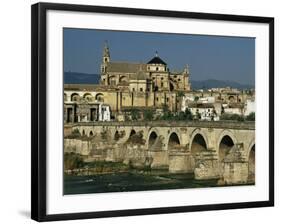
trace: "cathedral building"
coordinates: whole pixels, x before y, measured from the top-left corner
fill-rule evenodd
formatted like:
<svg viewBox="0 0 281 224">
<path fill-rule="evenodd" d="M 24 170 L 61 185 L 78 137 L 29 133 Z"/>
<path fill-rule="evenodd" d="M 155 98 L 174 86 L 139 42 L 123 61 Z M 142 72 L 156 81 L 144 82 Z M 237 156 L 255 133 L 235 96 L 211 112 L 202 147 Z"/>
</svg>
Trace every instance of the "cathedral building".
<svg viewBox="0 0 281 224">
<path fill-rule="evenodd" d="M 81 122 L 100 121 L 100 119 L 93 119 L 102 116 L 96 114 L 99 110 L 95 109 L 99 103 L 109 107 L 111 115 L 111 119 L 116 120 L 129 111 L 133 109 L 145 110 L 146 109 L 162 109 L 165 107 L 174 112 L 180 111 L 180 105 L 179 98 L 180 92 L 185 93 L 189 92 L 191 88 L 190 83 L 188 65 L 180 72 L 171 72 L 166 63 L 159 57 L 157 51 L 153 58 L 146 63 L 121 62 L 111 61 L 110 51 L 107 43 L 104 48 L 102 56 L 100 82 L 98 85 L 90 85 L 76 84 L 64 85 L 64 106 L 65 122 Z"/>
<path fill-rule="evenodd" d="M 100 84 L 107 86 L 116 86 L 121 88 L 128 87 L 132 91 L 148 92 L 171 91 L 190 91 L 189 71 L 187 66 L 183 71 L 178 73 L 170 72 L 168 67 L 166 63 L 159 57 L 157 52 L 153 58 L 146 63 L 117 62 L 111 61 L 109 47 L 105 45 L 103 53 L 103 57 L 101 67 L 101 80 Z"/>
</svg>

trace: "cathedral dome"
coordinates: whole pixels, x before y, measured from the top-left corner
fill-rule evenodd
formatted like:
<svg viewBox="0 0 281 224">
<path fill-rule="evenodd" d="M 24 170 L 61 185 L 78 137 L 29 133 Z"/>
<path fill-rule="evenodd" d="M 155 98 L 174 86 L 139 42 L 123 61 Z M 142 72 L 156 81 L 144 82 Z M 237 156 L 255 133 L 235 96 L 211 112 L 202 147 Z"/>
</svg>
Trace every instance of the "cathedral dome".
<svg viewBox="0 0 281 224">
<path fill-rule="evenodd" d="M 147 64 L 158 64 L 167 65 L 158 55 L 156 51 L 155 57 L 150 60 Z"/>
</svg>

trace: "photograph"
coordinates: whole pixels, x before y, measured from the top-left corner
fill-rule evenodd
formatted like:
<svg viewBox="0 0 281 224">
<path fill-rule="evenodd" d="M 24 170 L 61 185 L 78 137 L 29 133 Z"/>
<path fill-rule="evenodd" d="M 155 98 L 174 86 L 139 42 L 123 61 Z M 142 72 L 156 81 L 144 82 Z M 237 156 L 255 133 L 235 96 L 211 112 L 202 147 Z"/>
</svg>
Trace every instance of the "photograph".
<svg viewBox="0 0 281 224">
<path fill-rule="evenodd" d="M 63 194 L 67 195 L 141 191 L 158 191 L 176 189 L 187 189 L 192 192 L 197 188 L 243 187 L 255 184 L 255 56 L 255 47 L 256 41 L 254 37 L 207 35 L 119 30 L 93 29 L 63 27 L 63 99 L 61 99 L 63 111 L 63 179 Z"/>
</svg>

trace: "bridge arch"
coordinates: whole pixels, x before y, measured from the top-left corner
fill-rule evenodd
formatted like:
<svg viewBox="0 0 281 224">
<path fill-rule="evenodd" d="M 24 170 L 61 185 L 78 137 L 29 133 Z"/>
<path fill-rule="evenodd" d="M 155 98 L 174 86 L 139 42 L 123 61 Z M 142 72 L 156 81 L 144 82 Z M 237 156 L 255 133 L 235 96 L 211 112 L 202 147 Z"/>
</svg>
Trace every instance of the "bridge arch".
<svg viewBox="0 0 281 224">
<path fill-rule="evenodd" d="M 203 132 L 202 132 L 199 130 L 198 130 L 193 133 L 191 138 L 190 139 L 190 145 L 189 149 L 191 154 L 190 159 L 190 167 L 193 171 L 195 169 L 196 163 L 196 159 L 197 155 L 204 151 L 207 151 L 208 149 L 208 144 L 207 139 Z"/>
<path fill-rule="evenodd" d="M 250 145 L 248 156 L 247 159 L 248 157 L 248 182 L 255 182 L 255 143 L 254 143 Z"/>
<path fill-rule="evenodd" d="M 235 135 L 231 130 L 225 129 L 223 130 L 219 133 L 217 140 L 218 139 L 216 146 L 217 148 L 215 149 L 219 150 L 219 146 L 222 140 L 225 136 L 229 136 L 232 140 L 234 144 L 234 145 L 238 143 L 237 139 Z"/>
<path fill-rule="evenodd" d="M 205 145 L 206 151 L 209 147 L 209 144 L 207 136 L 203 130 L 201 129 L 196 129 L 192 131 L 189 144 L 189 150 L 191 153 L 192 149 L 192 145 L 194 141 L 195 136 L 196 138 L 201 138 L 197 136 L 201 136 L 203 139 L 205 143 Z M 202 144 L 204 143 L 201 140 Z M 199 139 L 195 139 L 197 140 Z"/>
<path fill-rule="evenodd" d="M 149 146 L 149 140 L 151 136 L 152 133 L 154 132 L 157 136 L 158 138 L 160 135 L 160 133 L 158 129 L 153 127 L 154 128 L 150 128 L 148 131 L 147 136 L 146 140 L 147 138 L 146 145 L 147 146 Z"/>
<path fill-rule="evenodd" d="M 93 137 L 94 133 L 93 135 L 93 131 L 90 131 L 89 133 L 89 137 Z"/>
<path fill-rule="evenodd" d="M 170 150 L 174 149 L 178 147 L 180 147 L 181 143 L 180 136 L 177 132 L 173 131 L 175 132 L 171 132 L 168 137 L 167 140 L 168 138 L 167 145 L 167 149 Z"/>
<path fill-rule="evenodd" d="M 159 136 L 158 135 L 155 131 L 153 131 L 149 134 L 148 139 L 148 145 L 149 149 L 153 144 L 155 144 L 156 141 Z"/>
<path fill-rule="evenodd" d="M 217 152 L 219 157 L 219 161 L 222 162 L 226 156 L 227 156 L 230 151 L 230 150 L 234 145 L 238 143 L 236 137 L 232 131 L 225 129 L 219 134 L 218 141 L 216 147 Z"/>
<path fill-rule="evenodd" d="M 227 155 L 229 154 L 231 149 L 234 145 L 235 144 L 233 140 L 229 135 L 226 135 L 221 139 L 218 150 L 219 162 L 222 163 Z"/>
<path fill-rule="evenodd" d="M 255 139 L 252 139 L 250 142 L 249 146 L 247 148 L 247 153 L 246 151 L 247 155 L 247 158 L 249 158 L 249 155 L 253 147 L 255 147 Z"/>
</svg>

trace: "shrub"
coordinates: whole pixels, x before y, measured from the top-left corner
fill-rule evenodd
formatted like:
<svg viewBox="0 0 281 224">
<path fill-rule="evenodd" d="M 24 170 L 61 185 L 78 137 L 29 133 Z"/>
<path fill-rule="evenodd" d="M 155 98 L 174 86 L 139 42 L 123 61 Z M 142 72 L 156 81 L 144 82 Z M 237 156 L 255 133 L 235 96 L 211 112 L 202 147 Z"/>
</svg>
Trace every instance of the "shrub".
<svg viewBox="0 0 281 224">
<path fill-rule="evenodd" d="M 247 121 L 255 121 L 255 113 L 253 112 L 251 112 L 246 118 Z"/>
<path fill-rule="evenodd" d="M 71 152 L 73 153 L 65 153 L 64 156 L 64 170 L 71 170 L 83 167 L 84 166 L 84 162 L 82 156 L 78 154 Z"/>
<path fill-rule="evenodd" d="M 154 114 L 153 110 L 145 110 L 144 113 L 144 120 L 149 121 L 153 120 L 153 114 Z"/>
</svg>

